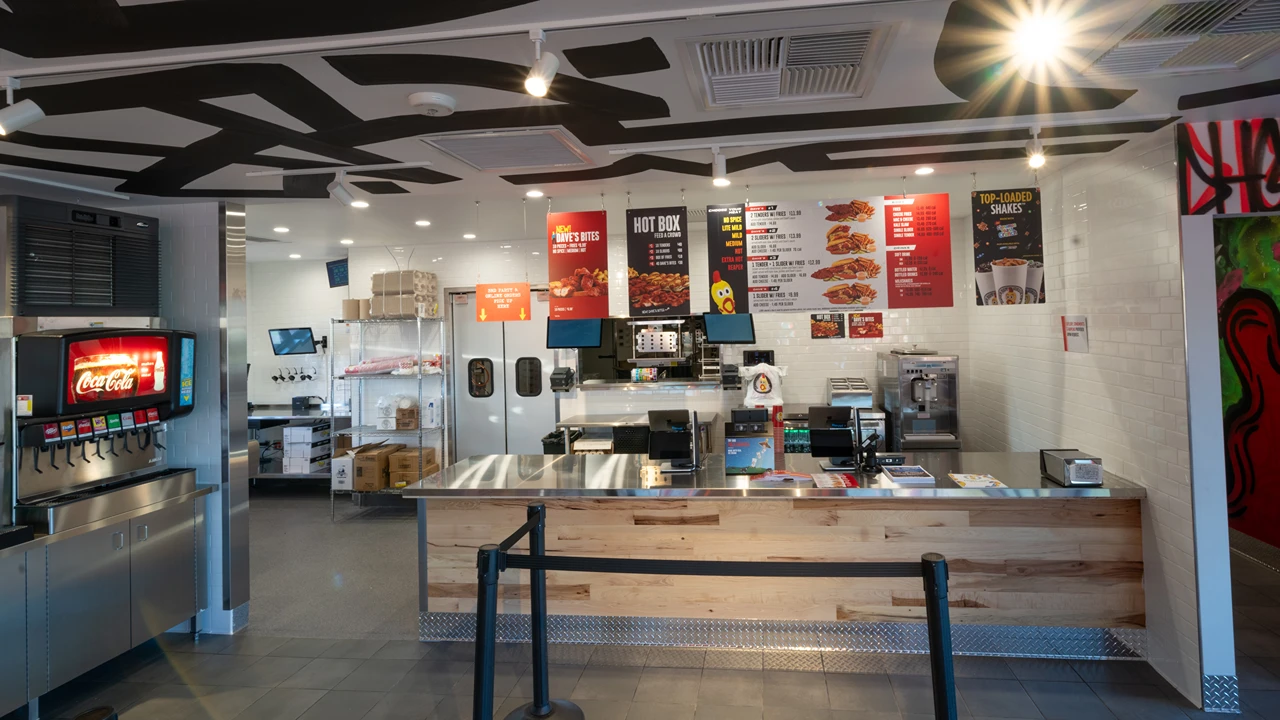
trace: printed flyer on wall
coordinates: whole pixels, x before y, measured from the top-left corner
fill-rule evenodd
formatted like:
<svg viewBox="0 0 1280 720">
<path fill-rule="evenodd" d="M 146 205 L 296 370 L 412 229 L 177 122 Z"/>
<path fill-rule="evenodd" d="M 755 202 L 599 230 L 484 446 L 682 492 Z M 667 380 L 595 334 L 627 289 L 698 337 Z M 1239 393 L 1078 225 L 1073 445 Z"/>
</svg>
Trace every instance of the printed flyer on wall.
<svg viewBox="0 0 1280 720">
<path fill-rule="evenodd" d="M 607 225 L 605 211 L 551 213 L 547 214 L 549 283 L 550 293 L 550 318 L 555 319 L 580 319 L 603 318 L 609 316 Z"/>
<path fill-rule="evenodd" d="M 751 313 L 748 296 L 745 245 L 744 204 L 707 206 L 708 282 L 711 296 L 710 311 L 721 314 Z"/>
<path fill-rule="evenodd" d="M 1038 188 L 983 190 L 971 192 L 974 229 L 974 242 L 976 301 L 978 305 L 1007 305 L 1044 303 L 1043 287 L 1044 259 L 1040 192 Z"/>
<path fill-rule="evenodd" d="M 631 316 L 686 315 L 690 312 L 690 288 L 687 227 L 687 207 L 666 207 L 643 209 L 627 209 L 628 298 Z"/>
<path fill-rule="evenodd" d="M 851 309 L 882 309 L 947 306 L 952 305 L 949 202 L 946 194 L 832 200 L 822 202 L 754 203 L 745 208 L 747 279 L 751 312 L 832 310 L 844 307 Z"/>
</svg>

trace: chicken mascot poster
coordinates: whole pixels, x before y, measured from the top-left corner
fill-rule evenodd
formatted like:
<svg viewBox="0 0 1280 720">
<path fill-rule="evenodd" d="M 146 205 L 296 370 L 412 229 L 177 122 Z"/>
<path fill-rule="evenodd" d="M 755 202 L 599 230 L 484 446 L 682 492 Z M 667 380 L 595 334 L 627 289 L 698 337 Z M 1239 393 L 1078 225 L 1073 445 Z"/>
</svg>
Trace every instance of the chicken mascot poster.
<svg viewBox="0 0 1280 720">
<path fill-rule="evenodd" d="M 1217 290 L 1229 522 L 1231 527 L 1274 546 L 1280 546 L 1280 443 L 1275 440 L 1280 436 L 1280 309 L 1280 216 L 1215 217 L 1214 223 Z"/>
<path fill-rule="evenodd" d="M 550 318 L 555 319 L 586 319 L 609 317 L 608 249 L 606 215 L 605 211 L 554 212 L 547 215 L 550 304 Z"/>
</svg>

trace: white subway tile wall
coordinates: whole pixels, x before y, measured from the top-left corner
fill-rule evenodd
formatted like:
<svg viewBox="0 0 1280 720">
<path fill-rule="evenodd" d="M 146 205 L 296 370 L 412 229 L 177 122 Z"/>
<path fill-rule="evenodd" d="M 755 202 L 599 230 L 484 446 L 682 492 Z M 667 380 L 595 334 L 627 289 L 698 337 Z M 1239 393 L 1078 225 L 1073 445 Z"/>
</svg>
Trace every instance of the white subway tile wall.
<svg viewBox="0 0 1280 720">
<path fill-rule="evenodd" d="M 970 390 L 963 417 L 966 447 L 973 450 L 1026 451 L 1047 447 L 1075 447 L 1102 457 L 1106 469 L 1146 486 L 1149 500 L 1143 505 L 1146 615 L 1152 664 L 1183 693 L 1198 698 L 1201 683 L 1192 523 L 1174 137 L 1172 127 L 1099 158 L 1079 161 L 1060 172 L 1042 174 L 1047 305 L 971 309 L 967 379 Z M 1089 354 L 1063 352 L 1060 316 L 1077 313 L 1088 317 Z"/>
<path fill-rule="evenodd" d="M 275 356 L 267 330 L 274 328 L 310 327 L 317 341 L 330 334 L 330 320 L 341 315 L 341 300 L 347 298 L 347 288 L 330 288 L 324 261 L 303 261 L 255 263 L 248 265 L 248 290 L 247 345 L 250 368 L 248 379 L 248 398 L 256 404 L 290 404 L 292 396 L 309 395 L 329 397 L 328 354 Z M 299 368 L 309 376 L 315 368 L 315 379 L 310 381 L 276 382 L 271 379 L 287 368 Z"/>
</svg>

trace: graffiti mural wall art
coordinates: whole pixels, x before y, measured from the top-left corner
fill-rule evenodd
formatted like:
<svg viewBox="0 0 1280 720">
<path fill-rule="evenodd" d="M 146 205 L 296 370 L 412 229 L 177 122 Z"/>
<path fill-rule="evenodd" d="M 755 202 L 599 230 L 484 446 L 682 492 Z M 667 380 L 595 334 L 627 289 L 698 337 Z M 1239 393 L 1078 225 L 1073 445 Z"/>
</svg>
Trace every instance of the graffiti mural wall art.
<svg viewBox="0 0 1280 720">
<path fill-rule="evenodd" d="M 1216 272 L 1223 401 L 1229 521 L 1233 528 L 1275 546 L 1280 546 L 1280 433 L 1280 295 L 1280 215 L 1216 218 L 1214 222 Z"/>
<path fill-rule="evenodd" d="M 1177 130 L 1179 162 L 1179 192 L 1182 215 L 1272 212 L 1280 209 L 1280 118 L 1260 118 L 1259 119 L 1179 124 Z"/>
</svg>

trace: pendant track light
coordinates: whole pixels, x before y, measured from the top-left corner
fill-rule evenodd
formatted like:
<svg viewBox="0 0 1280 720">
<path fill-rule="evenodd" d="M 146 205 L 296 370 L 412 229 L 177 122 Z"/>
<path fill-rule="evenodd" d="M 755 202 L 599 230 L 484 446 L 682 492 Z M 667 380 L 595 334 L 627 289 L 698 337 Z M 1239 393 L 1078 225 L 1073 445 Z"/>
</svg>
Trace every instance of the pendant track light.
<svg viewBox="0 0 1280 720">
<path fill-rule="evenodd" d="M 539 29 L 530 31 L 530 38 L 535 46 L 535 61 L 528 74 L 525 81 L 525 90 L 534 97 L 545 97 L 552 81 L 556 75 L 560 64 L 557 56 L 549 52 L 542 52 L 542 45 L 545 40 L 545 32 Z"/>
<path fill-rule="evenodd" d="M 16 78 L 0 78 L 0 84 L 5 90 L 7 106 L 0 109 L 0 136 L 8 135 L 44 118 L 45 114 L 38 104 L 29 99 L 14 103 L 14 90 L 20 88 L 20 83 Z"/>
<path fill-rule="evenodd" d="M 718 148 L 713 148 L 712 181 L 714 186 L 719 187 L 726 187 L 732 183 L 727 176 L 727 162 L 725 156 L 719 152 Z"/>
<path fill-rule="evenodd" d="M 343 174 L 339 173 L 339 177 L 327 186 L 327 191 L 332 198 L 337 200 L 346 206 L 361 209 L 369 207 L 369 203 L 365 201 L 357 199 L 346 184 L 343 178 Z"/>
<path fill-rule="evenodd" d="M 1044 166 L 1046 161 L 1043 146 L 1038 136 L 1040 131 L 1040 126 L 1035 126 L 1031 129 L 1032 137 L 1027 144 L 1028 166 L 1033 169 L 1038 169 Z"/>
</svg>

